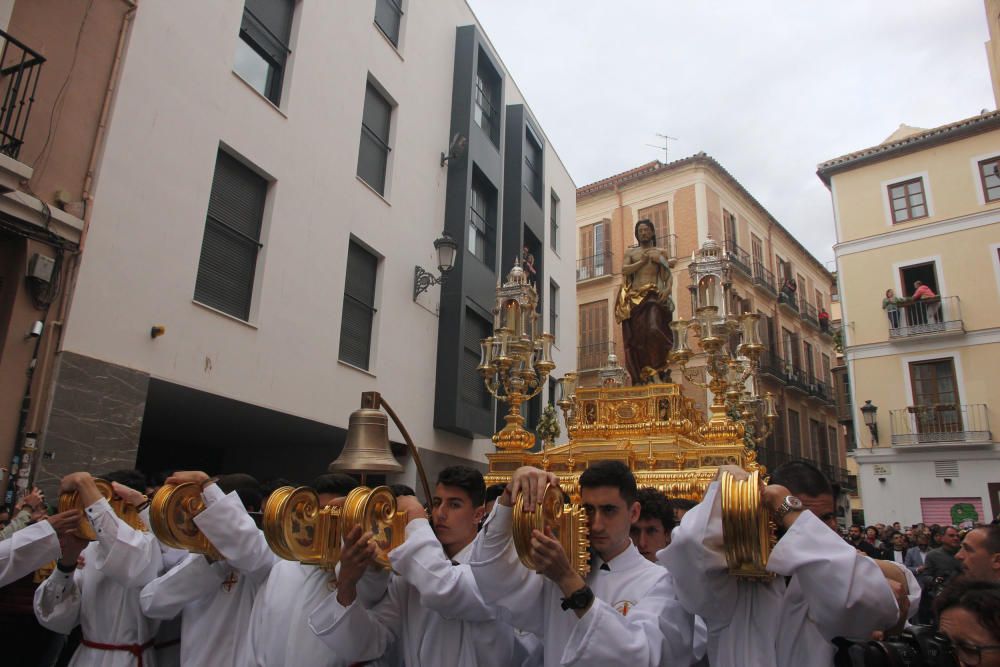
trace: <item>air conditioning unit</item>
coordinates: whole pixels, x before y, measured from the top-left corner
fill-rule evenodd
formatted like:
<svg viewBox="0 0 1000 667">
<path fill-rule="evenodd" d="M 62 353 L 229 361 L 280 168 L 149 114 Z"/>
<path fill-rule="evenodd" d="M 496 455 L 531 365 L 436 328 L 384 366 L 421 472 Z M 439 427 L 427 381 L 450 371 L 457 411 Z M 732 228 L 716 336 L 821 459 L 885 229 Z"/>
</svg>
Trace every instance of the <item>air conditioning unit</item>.
<svg viewBox="0 0 1000 667">
<path fill-rule="evenodd" d="M 52 275 L 54 270 L 55 260 L 35 252 L 30 259 L 28 264 L 26 277 L 39 282 L 49 284 L 52 280 Z"/>
</svg>

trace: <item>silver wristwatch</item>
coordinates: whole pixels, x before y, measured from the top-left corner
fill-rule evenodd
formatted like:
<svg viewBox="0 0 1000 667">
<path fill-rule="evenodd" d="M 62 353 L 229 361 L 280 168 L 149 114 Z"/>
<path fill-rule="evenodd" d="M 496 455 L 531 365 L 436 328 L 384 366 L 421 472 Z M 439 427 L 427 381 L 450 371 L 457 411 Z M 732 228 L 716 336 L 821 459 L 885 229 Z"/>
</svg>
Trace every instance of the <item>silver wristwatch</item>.
<svg viewBox="0 0 1000 667">
<path fill-rule="evenodd" d="M 803 511 L 804 507 L 802 501 L 797 497 L 789 495 L 784 498 L 782 503 L 774 513 L 774 518 L 779 521 L 783 519 L 789 512 L 798 512 Z"/>
</svg>

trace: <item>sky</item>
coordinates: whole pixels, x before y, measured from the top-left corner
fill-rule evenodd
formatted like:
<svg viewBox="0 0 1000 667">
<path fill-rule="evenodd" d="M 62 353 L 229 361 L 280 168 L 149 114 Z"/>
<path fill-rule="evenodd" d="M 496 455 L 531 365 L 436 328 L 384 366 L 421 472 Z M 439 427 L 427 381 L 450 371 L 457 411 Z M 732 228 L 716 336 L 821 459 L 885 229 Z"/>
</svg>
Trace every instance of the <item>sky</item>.
<svg viewBox="0 0 1000 667">
<path fill-rule="evenodd" d="M 716 159 L 822 262 L 832 269 L 834 234 L 831 195 L 815 174 L 819 162 L 883 142 L 901 124 L 930 128 L 995 109 L 984 45 L 989 36 L 983 0 L 629 0 L 468 0 L 495 48 L 578 187 L 665 156 L 663 151 L 646 145 L 663 143 L 656 133 L 669 135 L 670 161 L 704 151 Z"/>
</svg>

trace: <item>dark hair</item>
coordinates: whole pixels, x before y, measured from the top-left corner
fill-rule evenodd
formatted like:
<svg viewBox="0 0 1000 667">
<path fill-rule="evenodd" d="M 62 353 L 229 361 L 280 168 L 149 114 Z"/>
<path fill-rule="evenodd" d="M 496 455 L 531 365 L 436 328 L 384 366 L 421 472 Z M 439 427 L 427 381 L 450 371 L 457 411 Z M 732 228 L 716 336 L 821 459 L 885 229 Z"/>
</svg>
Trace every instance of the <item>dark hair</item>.
<svg viewBox="0 0 1000 667">
<path fill-rule="evenodd" d="M 150 486 L 159 487 L 164 485 L 167 478 L 169 478 L 175 471 L 172 469 L 166 469 L 147 475 L 147 485 Z"/>
<path fill-rule="evenodd" d="M 656 246 L 656 230 L 655 226 L 650 219 L 644 218 L 637 221 L 634 227 L 634 236 L 638 242 L 638 230 L 641 225 L 647 225 L 650 229 L 652 233 L 652 238 L 651 240 L 653 245 Z"/>
<path fill-rule="evenodd" d="M 854 523 L 848 528 L 857 528 L 863 533 L 866 529 L 864 525 L 858 523 Z"/>
<path fill-rule="evenodd" d="M 109 482 L 116 482 L 137 491 L 141 493 L 145 492 L 147 484 L 146 476 L 141 471 L 133 469 L 120 469 L 98 476 Z"/>
<path fill-rule="evenodd" d="M 494 484 L 486 487 L 485 502 L 488 503 L 495 500 L 504 494 L 506 485 L 502 484 Z"/>
<path fill-rule="evenodd" d="M 1000 524 L 994 522 L 990 524 L 977 526 L 974 530 L 981 530 L 984 535 L 984 545 L 987 551 L 991 554 L 995 554 L 1000 553 Z"/>
<path fill-rule="evenodd" d="M 226 494 L 235 490 L 245 508 L 251 511 L 257 511 L 261 508 L 264 498 L 260 483 L 252 475 L 241 473 L 234 473 L 220 476 L 217 481 L 218 488 Z"/>
<path fill-rule="evenodd" d="M 593 463 L 580 475 L 579 484 L 581 488 L 616 487 L 629 507 L 637 498 L 637 487 L 635 478 L 628 466 L 621 461 L 613 460 L 606 460 Z"/>
<path fill-rule="evenodd" d="M 408 485 L 400 484 L 393 484 L 388 486 L 394 497 L 407 496 L 416 496 L 414 489 Z"/>
<path fill-rule="evenodd" d="M 271 495 L 276 489 L 286 486 L 295 486 L 295 484 L 288 479 L 277 477 L 264 481 L 261 485 L 261 490 L 265 499 Z"/>
<path fill-rule="evenodd" d="M 478 507 L 485 504 L 486 488 L 482 473 L 477 469 L 463 465 L 448 466 L 440 471 L 437 480 L 437 484 L 463 489 L 469 496 L 473 506 Z"/>
<path fill-rule="evenodd" d="M 995 641 L 1000 641 L 1000 583 L 995 582 L 977 581 L 960 576 L 953 579 L 934 600 L 934 614 L 939 618 L 944 611 L 953 607 L 958 607 L 966 610 L 975 615 L 978 621 L 992 636 Z"/>
<path fill-rule="evenodd" d="M 669 501 L 673 509 L 679 509 L 685 511 L 692 509 L 699 503 L 696 501 L 684 498 L 670 498 Z"/>
<path fill-rule="evenodd" d="M 638 489 L 636 498 L 640 504 L 640 519 L 659 519 L 665 532 L 669 535 L 675 524 L 671 502 L 662 492 L 652 487 L 643 487 Z"/>
<path fill-rule="evenodd" d="M 815 465 L 803 460 L 796 460 L 782 464 L 773 472 L 769 484 L 785 486 L 792 494 L 814 496 L 833 495 L 833 489 L 828 479 Z"/>
<path fill-rule="evenodd" d="M 330 494 L 338 496 L 346 496 L 350 491 L 359 486 L 359 482 L 351 476 L 343 473 L 328 473 L 317 476 L 309 485 L 319 494 Z"/>
</svg>

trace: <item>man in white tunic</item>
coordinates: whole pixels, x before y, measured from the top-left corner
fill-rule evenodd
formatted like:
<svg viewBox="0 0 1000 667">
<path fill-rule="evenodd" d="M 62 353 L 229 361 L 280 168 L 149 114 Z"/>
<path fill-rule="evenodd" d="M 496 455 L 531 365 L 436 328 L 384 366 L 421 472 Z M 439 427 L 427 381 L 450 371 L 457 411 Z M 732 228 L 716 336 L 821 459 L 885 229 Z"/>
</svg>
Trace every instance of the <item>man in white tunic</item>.
<svg viewBox="0 0 1000 667">
<path fill-rule="evenodd" d="M 89 472 L 79 472 L 65 476 L 61 491 L 77 491 L 98 540 L 90 543 L 74 535 L 64 540 L 62 555 L 53 574 L 36 589 L 34 600 L 35 615 L 42 626 L 62 634 L 69 634 L 77 624 L 82 626 L 82 642 L 70 662 L 70 667 L 155 667 L 155 657 L 152 648 L 157 625 L 142 614 L 138 597 L 143 586 L 155 578 L 161 568 L 161 557 L 159 545 L 152 533 L 133 529 L 116 515 L 107 500 L 103 498 Z M 112 480 L 128 477 L 130 470 L 104 476 L 112 481 L 115 494 L 139 509 L 148 526 L 148 502 L 143 494 Z M 77 569 L 77 559 L 82 554 L 85 566 Z"/>
<path fill-rule="evenodd" d="M 336 573 L 315 566 L 279 559 L 271 568 L 266 582 L 254 600 L 247 637 L 247 664 L 256 667 L 346 667 L 350 664 L 329 647 L 309 628 L 308 615 L 337 588 Z M 312 482 L 311 486 L 318 492 L 320 503 L 325 506 L 346 495 L 359 484 L 350 476 L 333 473 L 322 475 Z M 359 583 L 359 597 L 368 607 L 385 595 L 388 573 L 377 576 L 364 576 Z"/>
<path fill-rule="evenodd" d="M 69 510 L 45 518 L 16 532 L 10 537 L 0 542 L 0 587 L 5 586 L 60 557 L 60 543 L 64 535 L 75 529 L 79 522 L 80 514 L 78 510 Z"/>
<path fill-rule="evenodd" d="M 310 615 L 310 626 L 333 649 L 352 663 L 379 659 L 397 641 L 406 667 L 435 667 L 447 665 L 469 665 L 507 667 L 514 663 L 514 628 L 497 620 L 496 611 L 483 601 L 467 561 L 484 511 L 486 487 L 481 472 L 470 467 L 458 465 L 443 469 L 439 475 L 432 499 L 432 527 L 420 502 L 413 496 L 397 497 L 397 510 L 407 514 L 405 542 L 389 553 L 395 575 L 390 580 L 387 596 L 369 610 L 358 603 L 355 584 L 373 560 L 375 548 L 370 531 L 361 536 L 359 527 L 348 537 L 342 557 L 338 591 Z"/>
<path fill-rule="evenodd" d="M 585 580 L 574 571 L 560 543 L 550 533 L 533 532 L 532 547 L 538 575 L 524 567 L 518 559 L 511 534 L 513 498 L 523 490 L 526 508 L 536 508 L 547 484 L 557 484 L 556 475 L 528 467 L 517 470 L 507 491 L 500 499 L 474 545 L 471 566 L 484 600 L 497 606 L 502 620 L 538 635 L 544 645 L 544 666 L 585 666 L 628 665 L 632 667 L 690 664 L 692 616 L 684 611 L 675 597 L 669 572 L 642 557 L 630 540 L 629 532 L 640 511 L 635 480 L 627 466 L 617 460 L 593 463 L 580 477 L 581 499 L 588 516 L 592 554 L 591 571 Z"/>
<path fill-rule="evenodd" d="M 167 481 L 168 485 L 189 482 L 202 484 L 206 509 L 193 520 L 225 559 L 213 562 L 201 554 L 189 554 L 176 566 L 144 587 L 140 597 L 142 611 L 152 619 L 169 619 L 181 614 L 180 664 L 186 667 L 241 667 L 246 664 L 245 639 L 255 595 L 277 558 L 269 549 L 263 535 L 247 511 L 259 511 L 262 496 L 258 484 L 250 475 L 227 475 L 216 480 L 201 472 L 176 472 Z"/>
<path fill-rule="evenodd" d="M 867 640 L 873 632 L 896 626 L 906 595 L 890 586 L 877 563 L 844 541 L 831 527 L 836 525 L 832 487 L 819 470 L 805 462 L 795 461 L 777 469 L 762 494 L 762 502 L 779 526 L 780 539 L 771 554 L 766 568 L 778 576 L 767 582 L 743 580 L 728 574 L 722 535 L 720 482 L 712 482 L 702 502 L 688 512 L 673 533 L 671 543 L 658 557 L 674 575 L 678 596 L 687 609 L 705 619 L 709 632 L 709 663 L 714 667 L 795 667 L 832 665 L 837 650 L 832 641 L 839 637 Z M 725 467 L 739 480 L 748 476 L 739 468 Z"/>
</svg>

